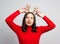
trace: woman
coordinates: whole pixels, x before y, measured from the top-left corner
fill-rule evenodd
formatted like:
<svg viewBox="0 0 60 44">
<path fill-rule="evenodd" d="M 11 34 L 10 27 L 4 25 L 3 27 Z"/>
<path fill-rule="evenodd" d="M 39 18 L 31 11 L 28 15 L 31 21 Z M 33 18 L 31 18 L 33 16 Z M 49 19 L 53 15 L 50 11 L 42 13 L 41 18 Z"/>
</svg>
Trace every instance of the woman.
<svg viewBox="0 0 60 44">
<path fill-rule="evenodd" d="M 9 27 L 15 32 L 18 37 L 19 41 L 19 44 L 39 44 L 39 40 L 41 36 L 41 34 L 42 34 L 55 28 L 56 25 L 45 15 L 43 14 L 42 13 L 39 9 L 36 9 L 36 14 L 37 16 L 42 18 L 48 25 L 46 26 L 36 26 L 36 22 L 35 15 L 31 12 L 27 12 L 26 14 L 27 9 L 25 8 L 21 8 L 23 9 L 20 9 L 11 14 L 10 16 L 5 19 L 7 20 L 5 20 Z M 14 23 L 13 20 L 20 14 L 22 13 L 25 13 L 25 17 L 24 15 L 22 26 L 20 26 Z"/>
</svg>

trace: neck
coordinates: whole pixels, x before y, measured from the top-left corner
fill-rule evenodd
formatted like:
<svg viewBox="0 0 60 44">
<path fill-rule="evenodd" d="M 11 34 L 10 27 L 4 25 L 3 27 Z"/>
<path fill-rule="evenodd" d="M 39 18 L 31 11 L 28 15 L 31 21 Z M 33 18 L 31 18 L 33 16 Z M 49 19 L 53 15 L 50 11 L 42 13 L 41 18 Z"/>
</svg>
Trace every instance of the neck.
<svg viewBox="0 0 60 44">
<path fill-rule="evenodd" d="M 32 30 L 32 26 L 27 26 L 28 31 L 29 30 Z"/>
<path fill-rule="evenodd" d="M 28 28 L 32 28 L 32 26 L 27 26 Z"/>
</svg>

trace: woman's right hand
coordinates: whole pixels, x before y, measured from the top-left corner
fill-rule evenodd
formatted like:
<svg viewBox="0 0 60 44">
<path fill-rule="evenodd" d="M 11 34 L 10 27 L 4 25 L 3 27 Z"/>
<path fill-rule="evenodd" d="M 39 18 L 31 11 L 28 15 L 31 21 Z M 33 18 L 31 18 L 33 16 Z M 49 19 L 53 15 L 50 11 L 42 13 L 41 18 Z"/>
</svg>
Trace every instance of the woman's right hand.
<svg viewBox="0 0 60 44">
<path fill-rule="evenodd" d="M 18 10 L 21 12 L 22 13 L 26 13 L 26 8 L 22 8 Z"/>
</svg>

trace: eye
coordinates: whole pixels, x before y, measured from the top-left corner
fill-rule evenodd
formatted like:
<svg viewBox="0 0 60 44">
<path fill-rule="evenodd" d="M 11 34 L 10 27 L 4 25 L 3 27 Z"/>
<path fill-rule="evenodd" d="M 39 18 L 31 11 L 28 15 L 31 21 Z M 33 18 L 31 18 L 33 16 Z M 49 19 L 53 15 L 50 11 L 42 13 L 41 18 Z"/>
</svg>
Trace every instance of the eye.
<svg viewBox="0 0 60 44">
<path fill-rule="evenodd" d="M 25 17 L 28 18 L 30 17 Z"/>
<path fill-rule="evenodd" d="M 33 19 L 33 17 L 30 18 Z"/>
</svg>

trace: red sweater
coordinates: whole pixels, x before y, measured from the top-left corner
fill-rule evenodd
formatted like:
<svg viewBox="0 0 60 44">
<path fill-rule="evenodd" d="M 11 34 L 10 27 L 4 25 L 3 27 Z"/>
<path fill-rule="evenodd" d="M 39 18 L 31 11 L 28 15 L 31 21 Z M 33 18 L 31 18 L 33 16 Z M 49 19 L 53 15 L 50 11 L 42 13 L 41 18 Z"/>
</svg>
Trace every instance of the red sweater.
<svg viewBox="0 0 60 44">
<path fill-rule="evenodd" d="M 20 26 L 16 25 L 13 21 L 21 12 L 18 10 L 16 11 L 10 15 L 10 16 L 5 19 L 7 20 L 5 20 L 8 25 L 16 34 L 18 38 L 19 42 L 19 44 L 39 44 L 39 40 L 41 36 L 41 34 L 53 29 L 53 27 L 54 29 L 56 25 L 46 16 L 45 15 L 42 19 L 49 25 L 45 26 L 37 26 L 37 33 L 31 32 L 32 28 L 33 27 L 27 27 L 28 31 L 27 29 L 27 32 L 24 33 L 24 31 L 23 33 L 21 29 L 23 28 Z"/>
</svg>

